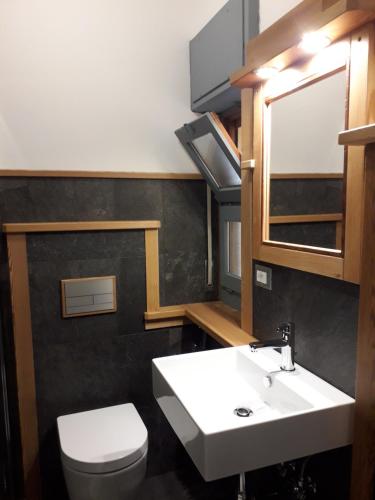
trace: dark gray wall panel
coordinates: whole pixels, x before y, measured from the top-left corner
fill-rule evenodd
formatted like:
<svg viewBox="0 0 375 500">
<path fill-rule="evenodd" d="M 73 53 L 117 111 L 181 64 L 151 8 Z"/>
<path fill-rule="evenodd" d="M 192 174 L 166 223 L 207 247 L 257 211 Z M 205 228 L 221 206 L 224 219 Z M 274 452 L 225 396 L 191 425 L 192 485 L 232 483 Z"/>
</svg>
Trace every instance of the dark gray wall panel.
<svg viewBox="0 0 375 500">
<path fill-rule="evenodd" d="M 191 71 L 191 81 L 192 101 L 195 102 L 219 86 L 228 81 L 228 76 L 234 71 L 242 66 L 244 61 L 243 18 L 243 0 L 229 0 L 225 5 L 196 36 L 190 43 Z"/>
<path fill-rule="evenodd" d="M 231 107 L 240 100 L 240 93 L 238 89 L 231 88 L 229 82 L 230 75 L 245 63 L 245 48 L 247 40 L 259 33 L 259 0 L 229 0 L 225 5 L 196 36 L 190 43 L 191 95 L 192 110 L 199 112 L 212 111 L 221 112 Z"/>
<path fill-rule="evenodd" d="M 272 179 L 270 190 L 270 215 L 290 215 L 307 214 L 330 213 L 342 213 L 344 204 L 343 193 L 343 181 L 336 179 Z"/>
<path fill-rule="evenodd" d="M 146 305 L 144 231 L 35 234 L 27 236 L 37 397 L 44 500 L 67 500 L 60 461 L 56 423 L 58 415 L 132 401 L 137 407 L 149 430 L 150 440 L 148 471 L 141 498 L 146 500 L 162 498 L 166 500 L 215 498 L 226 500 L 235 490 L 232 479 L 210 484 L 204 482 L 153 399 L 151 380 L 151 359 L 156 357 L 201 349 L 204 335 L 194 327 L 144 332 L 143 315 Z M 160 181 L 115 179 L 76 179 L 0 178 L 0 222 L 153 219 L 161 220 L 160 238 L 161 292 L 163 305 L 216 299 L 216 289 L 206 290 L 204 273 L 207 250 L 206 217 L 206 184 L 202 181 Z M 109 275 L 118 277 L 118 313 L 79 318 L 62 319 L 61 312 L 59 282 L 62 278 Z M 2 306 L 10 313 L 2 292 Z M 6 254 L 3 247 L 1 261 L 4 267 Z M 6 274 L 2 267 L 2 286 Z"/>
<path fill-rule="evenodd" d="M 359 287 L 352 284 L 295 270 L 263 263 L 273 270 L 272 283 L 273 289 L 270 291 L 254 286 L 254 335 L 260 339 L 273 338 L 278 325 L 285 321 L 293 321 L 296 326 L 296 361 L 311 371 L 350 395 L 354 396 L 356 356 L 356 338 L 359 296 Z"/>
</svg>

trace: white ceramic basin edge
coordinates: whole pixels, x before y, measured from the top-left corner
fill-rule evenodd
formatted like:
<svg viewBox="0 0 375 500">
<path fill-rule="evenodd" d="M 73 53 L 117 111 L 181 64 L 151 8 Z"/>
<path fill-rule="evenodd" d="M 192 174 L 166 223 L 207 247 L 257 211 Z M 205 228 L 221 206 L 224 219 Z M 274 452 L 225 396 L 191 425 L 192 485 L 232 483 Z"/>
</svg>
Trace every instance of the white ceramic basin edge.
<svg viewBox="0 0 375 500">
<path fill-rule="evenodd" d="M 154 359 L 152 364 L 153 374 L 153 390 L 158 403 L 169 422 L 205 480 L 209 481 L 305 456 L 351 444 L 352 438 L 354 400 L 334 387 L 298 365 L 295 372 L 274 374 L 271 388 L 266 388 L 263 383 L 264 375 L 278 369 L 281 355 L 272 349 L 251 353 L 248 346 L 244 346 Z M 234 409 L 239 406 L 249 407 L 254 414 L 246 419 L 234 415 Z"/>
</svg>

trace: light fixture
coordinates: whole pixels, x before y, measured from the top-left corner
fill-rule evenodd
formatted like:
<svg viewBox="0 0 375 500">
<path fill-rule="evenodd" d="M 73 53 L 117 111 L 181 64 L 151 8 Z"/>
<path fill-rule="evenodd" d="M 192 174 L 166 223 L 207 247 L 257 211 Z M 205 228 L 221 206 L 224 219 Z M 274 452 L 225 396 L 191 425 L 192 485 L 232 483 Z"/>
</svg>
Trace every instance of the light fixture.
<svg viewBox="0 0 375 500">
<path fill-rule="evenodd" d="M 255 74 L 261 79 L 264 80 L 268 80 L 273 77 L 277 75 L 279 72 L 279 70 L 277 68 L 273 67 L 262 67 L 255 70 Z"/>
<path fill-rule="evenodd" d="M 310 54 L 314 54 L 327 47 L 331 43 L 331 39 L 328 36 L 321 32 L 310 32 L 304 34 L 301 42 L 299 46 L 301 49 Z"/>
</svg>

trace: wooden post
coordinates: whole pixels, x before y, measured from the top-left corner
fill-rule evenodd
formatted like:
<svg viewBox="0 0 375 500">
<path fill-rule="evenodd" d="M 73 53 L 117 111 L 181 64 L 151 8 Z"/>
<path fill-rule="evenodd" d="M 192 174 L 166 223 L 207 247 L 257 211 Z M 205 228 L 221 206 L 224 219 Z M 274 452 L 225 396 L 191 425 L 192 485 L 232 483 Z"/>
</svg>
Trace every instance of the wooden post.
<svg viewBox="0 0 375 500">
<path fill-rule="evenodd" d="M 356 398 L 352 473 L 351 500 L 373 500 L 375 491 L 374 487 L 375 465 L 375 142 L 366 147 L 364 225 L 362 241 L 362 263 L 357 352 Z"/>
<path fill-rule="evenodd" d="M 253 187 L 253 172 L 249 165 L 253 157 L 253 89 L 245 89 L 241 91 L 241 101 L 242 124 L 241 128 L 242 138 L 241 177 L 241 270 L 241 328 L 251 336 L 253 332 L 253 278 L 252 267 L 253 263 L 252 240 Z"/>
<path fill-rule="evenodd" d="M 159 289 L 159 261 L 158 238 L 159 234 L 157 229 L 145 229 L 145 241 L 146 263 L 146 284 L 147 306 L 147 311 L 158 311 L 160 307 L 159 296 L 160 296 Z"/>
<path fill-rule="evenodd" d="M 41 496 L 39 461 L 39 445 L 34 366 L 29 289 L 29 280 L 27 259 L 26 240 L 25 234 L 7 234 L 7 239 L 9 266 L 13 324 L 13 331 L 15 350 L 20 432 L 22 453 L 22 459 L 24 486 L 24 495 L 27 500 L 40 500 Z"/>
</svg>

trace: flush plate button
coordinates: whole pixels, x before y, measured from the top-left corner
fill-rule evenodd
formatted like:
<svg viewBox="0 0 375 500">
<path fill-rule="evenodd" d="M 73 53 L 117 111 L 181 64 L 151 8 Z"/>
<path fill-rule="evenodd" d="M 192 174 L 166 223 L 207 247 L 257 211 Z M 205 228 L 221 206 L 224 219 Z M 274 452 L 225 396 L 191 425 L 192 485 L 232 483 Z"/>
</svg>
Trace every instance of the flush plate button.
<svg viewBox="0 0 375 500">
<path fill-rule="evenodd" d="M 116 311 L 116 276 L 106 276 L 104 277 L 86 278 L 70 279 L 61 281 L 62 304 L 62 309 L 63 317 L 83 316 L 87 315 L 108 313 Z"/>
</svg>

